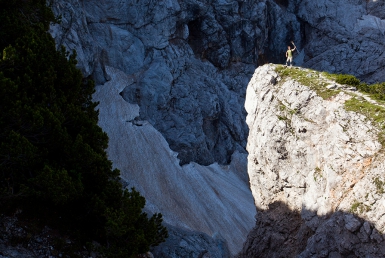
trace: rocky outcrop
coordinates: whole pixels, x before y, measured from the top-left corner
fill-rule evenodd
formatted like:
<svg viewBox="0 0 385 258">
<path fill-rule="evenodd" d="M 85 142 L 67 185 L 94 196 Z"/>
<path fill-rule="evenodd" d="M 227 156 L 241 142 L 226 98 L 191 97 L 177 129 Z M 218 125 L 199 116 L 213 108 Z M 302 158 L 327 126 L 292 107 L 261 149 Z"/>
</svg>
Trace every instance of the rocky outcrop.
<svg viewBox="0 0 385 258">
<path fill-rule="evenodd" d="M 241 257 L 343 257 L 351 256 L 364 257 L 381 257 L 385 256 L 384 240 L 381 232 L 385 231 L 384 189 L 384 180 L 385 159 L 380 141 L 383 134 L 382 127 L 371 119 L 385 111 L 385 107 L 373 101 L 369 102 L 365 96 L 351 88 L 336 84 L 317 72 L 301 68 L 289 68 L 273 65 L 264 65 L 256 70 L 248 86 L 246 101 L 247 120 L 250 130 L 247 149 L 249 151 L 248 166 L 251 188 L 258 211 L 257 224 L 246 243 Z M 359 109 L 352 111 L 356 105 L 367 108 L 366 116 L 360 113 Z M 329 88 L 340 88 L 333 91 Z"/>
</svg>

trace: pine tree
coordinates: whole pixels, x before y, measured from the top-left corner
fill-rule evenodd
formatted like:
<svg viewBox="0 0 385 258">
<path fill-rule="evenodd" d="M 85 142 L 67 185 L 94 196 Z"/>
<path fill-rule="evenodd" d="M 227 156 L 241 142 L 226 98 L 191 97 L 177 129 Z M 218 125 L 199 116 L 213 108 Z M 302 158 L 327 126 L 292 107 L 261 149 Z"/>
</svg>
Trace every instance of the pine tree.
<svg viewBox="0 0 385 258">
<path fill-rule="evenodd" d="M 123 190 L 119 180 L 119 170 L 113 170 L 105 150 L 108 144 L 108 137 L 97 124 L 98 119 L 97 104 L 92 101 L 94 86 L 91 80 L 83 79 L 81 73 L 76 67 L 76 53 L 70 54 L 62 47 L 57 50 L 53 39 L 47 31 L 50 23 L 56 21 L 45 0 L 0 0 L 0 109 L 0 211 L 4 212 L 20 208 L 35 218 L 43 218 L 53 226 L 69 231 L 81 241 L 99 240 L 103 245 L 106 253 L 127 257 L 133 254 L 147 251 L 151 245 L 160 244 L 167 236 L 167 230 L 163 227 L 161 214 L 154 214 L 150 219 L 143 211 L 145 200 L 135 189 Z"/>
</svg>

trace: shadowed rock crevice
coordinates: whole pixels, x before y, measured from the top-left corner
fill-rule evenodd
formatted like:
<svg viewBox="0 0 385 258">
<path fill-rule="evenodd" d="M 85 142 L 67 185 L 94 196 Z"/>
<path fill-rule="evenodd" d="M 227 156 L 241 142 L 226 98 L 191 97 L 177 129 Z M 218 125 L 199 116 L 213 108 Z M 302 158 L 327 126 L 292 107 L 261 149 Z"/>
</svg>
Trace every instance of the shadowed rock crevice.
<svg viewBox="0 0 385 258">
<path fill-rule="evenodd" d="M 179 258 L 183 257 L 212 258 L 228 258 L 232 257 L 228 249 L 226 242 L 217 234 L 212 237 L 208 235 L 201 232 L 196 232 L 192 231 L 184 230 L 167 225 L 169 236 L 167 240 L 159 246 L 154 248 L 151 250 L 154 256 L 158 258 Z"/>
<path fill-rule="evenodd" d="M 243 249 L 237 258 L 255 258 L 259 257 L 282 258 L 301 257 L 299 258 L 314 257 L 381 257 L 385 257 L 384 235 L 378 232 L 373 224 L 351 213 L 338 212 L 321 216 L 316 216 L 313 211 L 305 210 L 301 212 L 290 209 L 284 202 L 277 201 L 270 204 L 267 210 L 259 210 L 256 217 L 257 222 L 255 228 L 249 233 L 248 238 L 244 245 Z M 311 220 L 306 220 L 302 218 L 304 213 L 312 214 Z"/>
<path fill-rule="evenodd" d="M 305 249 L 307 241 L 314 233 L 309 227 L 305 225 L 300 213 L 290 210 L 283 202 L 275 202 L 270 204 L 267 210 L 258 210 L 256 217 L 257 222 L 255 227 L 249 234 L 246 242 L 241 253 L 238 258 L 255 257 L 283 257 L 296 257 Z"/>
<path fill-rule="evenodd" d="M 289 5 L 289 0 L 274 0 L 274 2 L 283 7 L 287 8 Z"/>
<path fill-rule="evenodd" d="M 288 1 L 278 1 L 278 3 L 275 1 L 267 1 L 267 12 L 266 12 L 268 39 L 268 44 L 266 47 L 265 51 L 270 63 L 282 63 L 286 60 L 285 55 L 286 50 L 288 45 L 292 46 L 290 42 L 293 40 L 298 47 L 302 47 L 302 39 L 303 29 L 302 22 L 298 18 L 291 8 L 282 8 L 282 4 L 288 4 Z"/>
</svg>

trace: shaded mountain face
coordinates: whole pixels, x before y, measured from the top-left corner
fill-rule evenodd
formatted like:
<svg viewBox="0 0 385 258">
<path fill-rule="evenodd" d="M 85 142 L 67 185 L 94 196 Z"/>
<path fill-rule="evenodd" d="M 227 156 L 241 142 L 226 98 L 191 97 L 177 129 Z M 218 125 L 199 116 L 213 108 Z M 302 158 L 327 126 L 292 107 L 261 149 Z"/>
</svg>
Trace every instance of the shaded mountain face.
<svg viewBox="0 0 385 258">
<path fill-rule="evenodd" d="M 79 65 L 86 76 L 92 76 L 99 85 L 109 80 L 104 69 L 107 65 L 121 70 L 131 78 L 120 94 L 129 103 L 138 104 L 140 108 L 139 120 L 147 120 L 164 135 L 173 150 L 178 152 L 181 165 L 192 161 L 205 165 L 215 163 L 228 164 L 234 151 L 245 152 L 246 140 L 248 130 L 244 121 L 245 113 L 243 106 L 245 93 L 245 87 L 258 61 L 260 38 L 265 38 L 264 23 L 265 3 L 250 2 L 196 1 L 106 1 L 101 2 L 89 1 L 56 1 L 53 7 L 55 11 L 63 16 L 61 24 L 52 28 L 52 33 L 57 41 L 78 52 Z"/>
<path fill-rule="evenodd" d="M 119 94 L 126 84 L 129 78 L 123 71 L 106 66 L 106 72 L 112 78 L 106 84 L 97 86 L 93 99 L 99 103 L 99 124 L 109 137 L 109 145 L 107 152 L 114 166 L 121 170 L 121 178 L 127 188 L 135 187 L 146 199 L 146 209 L 149 214 L 161 212 L 166 223 L 184 231 L 179 233 L 172 229 L 170 238 L 165 244 L 166 253 L 178 252 L 182 249 L 182 253 L 191 251 L 200 253 L 209 248 L 210 257 L 227 257 L 219 255 L 225 253 L 236 254 L 240 249 L 255 221 L 254 217 L 256 212 L 252 195 L 248 183 L 246 163 L 247 155 L 237 152 L 233 154 L 230 165 L 222 166 L 216 163 L 209 166 L 203 166 L 193 162 L 180 167 L 177 154 L 171 150 L 164 137 L 147 121 L 137 119 L 140 110 L 138 105 L 127 103 Z"/>
<path fill-rule="evenodd" d="M 372 83 L 384 81 L 384 67 L 385 61 L 383 36 L 384 38 L 385 26 L 384 14 L 385 6 L 383 1 L 346 1 L 327 0 L 323 1 L 294 1 L 292 8 L 296 10 L 296 15 L 302 22 L 304 29 L 304 66 L 319 70 L 325 70 L 329 72 L 353 74 L 368 83 Z"/>
<path fill-rule="evenodd" d="M 106 66 L 117 68 L 127 74 L 131 78 L 120 94 L 127 102 L 140 105 L 140 120 L 147 120 L 165 136 L 172 150 L 176 151 L 182 165 L 193 161 L 206 166 L 215 162 L 228 165 L 235 150 L 244 154 L 248 129 L 244 121 L 246 114 L 243 106 L 246 86 L 256 66 L 269 61 L 265 53 L 268 44 L 272 18 L 266 15 L 273 11 L 280 15 L 284 12 L 278 4 L 261 1 L 112 1 L 74 1 L 55 1 L 53 7 L 56 13 L 62 15 L 62 24 L 52 27 L 51 32 L 58 44 L 63 44 L 70 50 L 75 49 L 78 54 L 79 65 L 85 76 L 91 76 L 99 84 L 103 84 L 110 79 L 105 70 Z M 293 15 L 285 23 L 298 23 Z"/>
<path fill-rule="evenodd" d="M 51 28 L 51 32 L 59 44 L 64 44 L 69 50 L 76 49 L 80 66 L 85 76 L 92 76 L 99 85 L 109 80 L 104 66 L 110 66 L 121 70 L 131 77 L 121 95 L 126 101 L 140 105 L 140 120 L 147 120 L 164 135 L 173 150 L 177 152 L 182 165 L 191 161 L 206 165 L 216 162 L 228 164 L 233 151 L 245 152 L 248 129 L 244 121 L 246 114 L 243 107 L 246 86 L 256 66 L 269 62 L 284 63 L 287 47 L 292 40 L 296 45 L 295 64 L 329 72 L 353 74 L 369 82 L 384 81 L 384 44 L 382 40 L 385 29 L 383 15 L 384 4 L 380 1 L 339 1 L 335 0 L 313 1 L 286 0 L 220 1 L 179 1 L 175 0 L 153 1 L 136 1 L 132 0 L 118 1 L 57 1 L 52 5 L 56 13 L 62 15 L 62 23 Z"/>
<path fill-rule="evenodd" d="M 146 208 L 150 213 L 161 212 L 166 223 L 177 228 L 199 233 L 192 234 L 199 244 L 195 251 L 205 253 L 205 246 L 209 245 L 211 257 L 225 257 L 221 254 L 236 254 L 240 249 L 254 223 L 255 209 L 247 178 L 245 148 L 248 129 L 244 120 L 245 114 L 243 106 L 246 86 L 255 67 L 253 39 L 262 34 L 262 28 L 254 31 L 264 9 L 264 3 L 254 6 L 235 2 L 230 4 L 194 1 L 54 1 L 53 10 L 62 16 L 62 23 L 51 27 L 51 33 L 59 44 L 63 44 L 70 50 L 75 49 L 78 54 L 78 64 L 85 75 L 95 79 L 97 86 L 93 99 L 99 102 L 99 124 L 109 136 L 108 155 L 115 167 L 121 169 L 121 177 L 129 189 L 134 186 L 146 199 Z M 240 15 L 241 9 L 249 12 L 247 20 Z M 212 240 L 200 239 L 200 232 L 204 233 Z M 244 35 L 240 41 L 237 33 Z M 236 43 L 242 47 L 233 47 Z M 175 238 L 181 237 L 176 233 Z"/>
</svg>

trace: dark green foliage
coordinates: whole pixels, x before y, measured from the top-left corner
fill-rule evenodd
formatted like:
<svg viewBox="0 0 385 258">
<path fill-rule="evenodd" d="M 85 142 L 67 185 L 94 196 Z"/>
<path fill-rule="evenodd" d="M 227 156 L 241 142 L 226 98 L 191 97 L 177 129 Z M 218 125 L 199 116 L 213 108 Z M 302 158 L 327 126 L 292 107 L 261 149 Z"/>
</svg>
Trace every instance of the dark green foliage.
<svg viewBox="0 0 385 258">
<path fill-rule="evenodd" d="M 336 82 L 340 84 L 342 84 L 354 86 L 358 86 L 360 84 L 360 80 L 355 77 L 356 76 L 345 74 L 338 74 L 336 78 Z"/>
<path fill-rule="evenodd" d="M 54 227 L 63 230 L 84 242 L 94 240 L 101 242 L 106 253 L 111 253 L 113 257 L 127 257 L 138 252 L 147 251 L 150 246 L 162 242 L 167 235 L 166 229 L 161 225 L 162 219 L 160 214 L 156 214 L 149 218 L 142 211 L 146 200 L 134 190 L 123 191 L 119 179 L 119 170 L 113 170 L 105 152 L 108 142 L 108 137 L 97 124 L 98 114 L 95 110 L 97 103 L 92 102 L 91 96 L 95 89 L 92 81 L 84 80 L 76 65 L 75 55 L 69 55 L 64 48 L 57 50 L 53 39 L 47 31 L 50 22 L 55 22 L 54 16 L 44 0 L 0 0 L 0 166 L 0 212 L 11 211 L 16 208 L 21 209 L 30 216 L 38 218 Z"/>
<path fill-rule="evenodd" d="M 378 194 L 382 194 L 384 193 L 384 189 L 385 181 L 384 183 L 381 179 L 380 181 L 380 178 L 376 177 L 373 181 L 374 185 L 375 184 L 377 191 Z"/>
<path fill-rule="evenodd" d="M 341 84 L 352 85 L 350 86 L 355 86 L 360 90 L 367 93 L 371 94 L 372 97 L 378 100 L 385 100 L 385 83 L 378 83 L 370 85 L 369 85 L 365 83 L 361 83 L 359 79 L 358 79 L 352 75 L 342 74 L 338 74 L 336 78 L 336 82 Z"/>
<path fill-rule="evenodd" d="M 361 91 L 371 94 L 371 95 L 374 99 L 381 100 L 385 100 L 385 84 L 383 81 L 382 83 L 378 83 L 370 85 L 369 85 L 365 83 L 361 83 L 358 87 Z"/>
<path fill-rule="evenodd" d="M 107 222 L 106 227 L 108 240 L 111 242 L 108 250 L 103 251 L 112 257 L 126 257 L 126 253 L 143 253 L 147 251 L 150 244 L 157 245 L 162 242 L 168 235 L 166 228 L 161 226 L 162 218 L 162 214 L 156 214 L 148 220 L 146 214 L 141 211 L 145 204 L 145 200 L 133 188 L 131 192 L 125 191 L 122 199 L 121 208 L 117 209 L 111 208 L 107 210 Z"/>
</svg>

